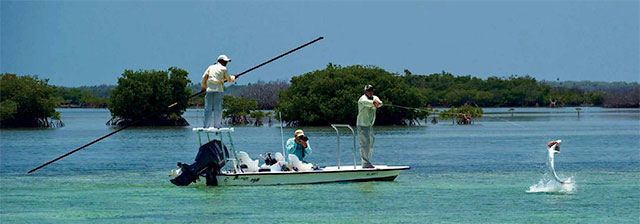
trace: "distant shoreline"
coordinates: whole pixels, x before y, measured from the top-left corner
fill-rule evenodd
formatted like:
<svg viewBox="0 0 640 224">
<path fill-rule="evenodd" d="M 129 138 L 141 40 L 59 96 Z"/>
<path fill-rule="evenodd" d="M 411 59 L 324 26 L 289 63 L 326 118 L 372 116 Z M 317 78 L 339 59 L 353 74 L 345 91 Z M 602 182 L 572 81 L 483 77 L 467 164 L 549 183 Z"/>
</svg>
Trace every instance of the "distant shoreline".
<svg viewBox="0 0 640 224">
<path fill-rule="evenodd" d="M 482 108 L 503 108 L 507 109 L 512 108 L 516 109 L 521 108 L 542 108 L 552 109 L 575 108 L 595 108 L 618 109 L 637 109 L 640 107 L 613 107 L 591 106 L 568 106 L 566 107 L 479 107 Z M 84 107 L 77 105 L 69 105 L 65 106 L 61 106 L 55 108 L 57 109 L 109 109 L 106 107 Z M 485 112 L 485 114 L 508 113 L 515 113 L 513 114 L 522 113 L 539 113 L 537 112 L 521 112 L 515 111 L 511 112 L 507 111 L 508 112 Z M 205 107 L 201 106 L 197 106 L 193 107 L 189 107 L 186 109 L 202 109 Z M 432 107 L 435 109 L 448 109 L 448 107 Z M 264 109 L 267 110 L 275 110 L 273 109 Z"/>
</svg>

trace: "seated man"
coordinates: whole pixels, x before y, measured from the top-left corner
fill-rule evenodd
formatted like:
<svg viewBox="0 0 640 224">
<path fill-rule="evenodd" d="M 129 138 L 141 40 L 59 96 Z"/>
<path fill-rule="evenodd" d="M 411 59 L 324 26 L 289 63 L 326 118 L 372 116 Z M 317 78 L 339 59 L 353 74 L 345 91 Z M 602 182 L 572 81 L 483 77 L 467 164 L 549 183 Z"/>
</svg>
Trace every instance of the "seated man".
<svg viewBox="0 0 640 224">
<path fill-rule="evenodd" d="M 300 160 L 306 162 L 306 157 L 308 157 L 312 152 L 312 150 L 308 142 L 309 138 L 305 136 L 303 131 L 301 130 L 296 130 L 294 133 L 294 138 L 291 138 L 287 140 L 286 147 L 289 154 L 293 154 L 297 156 Z"/>
</svg>

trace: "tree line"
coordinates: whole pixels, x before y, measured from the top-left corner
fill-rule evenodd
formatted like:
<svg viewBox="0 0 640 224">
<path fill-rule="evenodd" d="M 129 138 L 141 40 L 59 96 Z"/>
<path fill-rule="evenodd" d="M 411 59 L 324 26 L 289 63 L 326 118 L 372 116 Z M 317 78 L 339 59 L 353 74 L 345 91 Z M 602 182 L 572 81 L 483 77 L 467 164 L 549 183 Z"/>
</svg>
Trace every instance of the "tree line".
<svg viewBox="0 0 640 224">
<path fill-rule="evenodd" d="M 412 125 L 430 115 L 432 107 L 461 107 L 450 109 L 442 118 L 468 110 L 470 119 L 478 115 L 478 107 L 568 106 L 640 107 L 640 84 L 617 82 L 607 84 L 602 82 L 546 82 L 527 76 L 490 77 L 486 79 L 468 76 L 458 76 L 445 72 L 426 75 L 414 74 L 407 70 L 402 74 L 392 73 L 378 67 L 357 65 L 347 66 L 330 64 L 326 68 L 292 77 L 289 82 L 283 81 L 259 82 L 247 85 L 231 85 L 226 87 L 225 92 L 234 96 L 225 96 L 225 115 L 232 123 L 259 124 L 263 118 L 272 115 L 261 111 L 274 109 L 283 114 L 284 121 L 291 125 L 324 125 L 330 123 L 353 123 L 357 114 L 356 100 L 362 93 L 362 87 L 366 84 L 373 84 L 386 105 L 378 110 L 377 124 Z M 188 96 L 200 90 L 200 83 L 191 83 L 185 70 L 173 67 L 166 70 L 125 70 L 117 85 L 88 86 L 71 88 L 49 85 L 47 79 L 40 79 L 36 76 L 9 74 L 0 74 L 0 127 L 38 126 L 43 127 L 62 125 L 55 107 L 108 107 L 113 117 L 111 124 L 123 124 L 149 115 L 177 101 L 180 105 L 158 115 L 148 124 L 185 125 L 186 121 L 181 116 L 186 108 L 192 106 L 203 106 L 203 96 L 193 98 L 187 101 Z M 389 105 L 398 105 L 422 109 L 409 110 Z"/>
<path fill-rule="evenodd" d="M 365 66 L 357 65 L 344 67 L 330 63 L 325 69 L 309 72 L 291 79 L 291 86 L 279 93 L 280 98 L 276 111 L 282 112 L 287 123 L 293 125 L 324 125 L 332 123 L 354 123 L 357 112 L 356 98 L 363 93 L 361 89 L 364 84 L 373 84 L 376 88 L 376 93 L 383 101 L 404 107 L 383 107 L 378 110 L 377 124 L 413 125 L 434 111 L 427 108 L 442 107 L 451 108 L 440 113 L 440 118 L 455 118 L 460 122 L 467 124 L 471 123 L 471 119 L 482 115 L 481 107 L 548 107 L 581 106 L 640 107 L 640 86 L 636 83 L 615 83 L 611 85 L 628 87 L 624 90 L 610 91 L 596 89 L 578 88 L 579 82 L 569 88 L 537 81 L 534 77 L 526 76 L 491 77 L 484 79 L 469 76 L 458 76 L 445 72 L 426 75 L 414 74 L 407 70 L 403 74 L 391 73 L 375 66 Z M 419 110 L 406 110 L 410 108 L 423 108 Z M 597 82 L 597 86 L 604 87 L 603 83 Z M 593 84 L 587 82 L 581 84 Z"/>
<path fill-rule="evenodd" d="M 427 75 L 412 74 L 409 70 L 405 70 L 404 81 L 411 86 L 419 88 L 422 95 L 427 98 L 427 106 L 440 107 L 459 106 L 470 103 L 483 107 L 532 107 L 591 106 L 614 107 L 640 107 L 640 85 L 636 82 L 607 82 L 585 81 L 538 81 L 534 78 L 527 76 L 490 77 L 486 79 L 468 76 L 455 76 L 450 73 L 444 72 Z M 289 88 L 290 82 L 279 80 L 269 82 L 261 81 L 244 85 L 231 84 L 225 88 L 225 94 L 237 97 L 243 97 L 258 101 L 257 110 L 273 110 L 277 105 L 280 91 Z M 109 92 L 114 89 L 116 85 L 100 85 L 98 86 L 64 87 L 55 87 L 54 95 L 63 98 L 59 107 L 107 108 Z M 202 107 L 205 99 L 201 96 L 189 100 L 189 107 Z M 200 91 L 200 83 L 189 83 L 188 88 L 195 92 Z"/>
<path fill-rule="evenodd" d="M 76 108 L 74 107 L 83 108 L 106 108 L 108 103 L 107 97 L 101 97 L 96 94 L 91 92 L 88 88 L 84 87 L 78 87 L 74 88 L 53 86 L 53 95 L 54 95 L 62 99 L 60 105 L 57 107 L 66 108 Z"/>
<path fill-rule="evenodd" d="M 491 77 L 484 79 L 468 76 L 454 76 L 450 73 L 444 72 L 427 75 L 420 75 L 412 74 L 409 70 L 405 70 L 404 75 L 406 82 L 413 86 L 420 88 L 423 94 L 428 95 L 430 105 L 442 107 L 459 106 L 466 104 L 472 104 L 484 107 L 533 107 L 542 106 L 551 107 L 574 106 L 592 106 L 636 108 L 640 107 L 640 85 L 636 82 L 608 82 L 586 81 L 565 81 L 561 82 L 551 81 L 538 81 L 534 78 L 527 76 Z"/>
<path fill-rule="evenodd" d="M 468 76 L 455 76 L 450 73 L 444 72 L 427 75 L 412 74 L 409 70 L 405 70 L 404 81 L 411 86 L 419 88 L 422 95 L 427 98 L 427 106 L 440 107 L 459 106 L 469 103 L 482 107 L 538 107 L 585 106 L 620 107 L 640 107 L 640 85 L 636 82 L 618 82 L 568 81 L 559 82 L 553 81 L 538 81 L 534 78 L 527 76 L 490 77 L 486 79 Z M 225 94 L 237 97 L 243 97 L 257 101 L 259 110 L 274 110 L 279 100 L 279 91 L 289 88 L 290 82 L 280 80 L 266 82 L 260 81 L 246 85 L 231 84 L 225 88 Z M 85 107 L 107 108 L 109 93 L 116 85 L 100 85 L 98 86 L 64 87 L 55 87 L 54 95 L 63 98 L 59 107 Z M 189 101 L 189 107 L 202 107 L 205 99 L 201 96 Z M 195 92 L 200 91 L 200 83 L 190 83 L 188 88 Z"/>
<path fill-rule="evenodd" d="M 455 76 L 450 73 L 444 72 L 427 75 L 420 75 L 412 74 L 409 70 L 405 70 L 404 81 L 411 86 L 419 88 L 422 95 L 426 96 L 428 106 L 446 107 L 453 106 L 461 106 L 467 104 L 482 107 L 527 107 L 556 106 L 603 106 L 605 97 L 604 91 L 587 91 L 577 88 L 553 87 L 543 82 L 538 82 L 535 78 L 528 76 L 490 77 L 486 79 L 468 76 Z"/>
</svg>

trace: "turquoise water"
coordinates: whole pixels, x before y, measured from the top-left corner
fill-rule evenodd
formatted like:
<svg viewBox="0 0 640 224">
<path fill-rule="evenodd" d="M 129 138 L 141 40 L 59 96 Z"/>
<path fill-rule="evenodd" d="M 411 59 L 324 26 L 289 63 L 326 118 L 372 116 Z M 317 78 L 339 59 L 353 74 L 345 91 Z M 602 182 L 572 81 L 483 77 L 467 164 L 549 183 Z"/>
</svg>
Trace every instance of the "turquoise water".
<svg viewBox="0 0 640 224">
<path fill-rule="evenodd" d="M 55 129 L 0 130 L 0 222 L 62 223 L 219 222 L 253 222 L 396 223 L 634 223 L 640 222 L 640 109 L 622 109 L 583 108 L 578 118 L 574 108 L 549 109 L 545 108 L 517 108 L 515 112 L 538 112 L 517 114 L 491 114 L 469 126 L 455 126 L 447 121 L 420 127 L 376 127 L 375 164 L 408 165 L 412 168 L 405 171 L 393 182 L 343 183 L 249 187 L 208 187 L 201 184 L 178 188 L 168 182 L 169 169 L 175 169 L 175 161 L 191 161 L 198 150 L 197 136 L 187 128 L 134 128 L 128 129 L 29 175 L 24 174 L 29 170 L 113 130 L 103 124 L 109 119 L 109 111 L 100 109 L 60 109 L 66 127 Z M 275 126 L 237 127 L 234 136 L 237 149 L 248 152 L 254 159 L 260 153 L 281 151 L 280 130 Z M 336 165 L 336 133 L 329 127 L 304 127 L 314 149 L 310 160 L 321 165 Z M 556 156 L 556 168 L 561 178 L 571 178 L 574 183 L 569 190 L 546 182 L 551 179 L 546 169 L 546 142 L 556 139 L 563 139 L 562 152 Z M 345 136 L 342 140 L 342 164 L 352 164 L 351 139 Z M 202 122 L 201 110 L 189 110 L 185 115 L 194 127 Z M 484 112 L 506 112 L 508 108 L 487 108 Z M 293 135 L 294 128 L 285 128 L 286 136 Z"/>
</svg>

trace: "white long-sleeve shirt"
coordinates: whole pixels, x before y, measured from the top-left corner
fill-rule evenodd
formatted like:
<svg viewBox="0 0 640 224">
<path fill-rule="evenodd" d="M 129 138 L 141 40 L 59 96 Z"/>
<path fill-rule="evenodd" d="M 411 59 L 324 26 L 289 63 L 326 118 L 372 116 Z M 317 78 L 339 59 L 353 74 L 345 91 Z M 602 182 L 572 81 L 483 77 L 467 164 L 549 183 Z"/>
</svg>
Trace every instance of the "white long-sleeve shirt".
<svg viewBox="0 0 640 224">
<path fill-rule="evenodd" d="M 358 101 L 358 106 L 357 125 L 360 126 L 371 126 L 374 124 L 376 117 L 376 113 L 377 107 L 372 103 L 376 100 L 380 102 L 380 104 L 378 107 L 382 106 L 382 102 L 378 97 L 374 95 L 372 100 L 368 98 L 366 94 L 363 94 Z"/>
<path fill-rule="evenodd" d="M 206 85 L 207 87 L 206 92 L 224 92 L 224 81 L 232 82 L 235 81 L 235 77 L 227 74 L 227 68 L 219 63 L 217 63 L 208 67 L 204 73 L 203 78 L 208 75 L 208 79 L 206 81 Z"/>
</svg>

